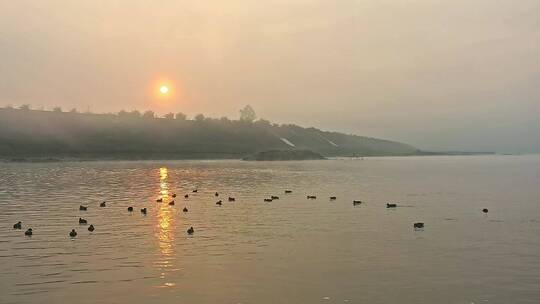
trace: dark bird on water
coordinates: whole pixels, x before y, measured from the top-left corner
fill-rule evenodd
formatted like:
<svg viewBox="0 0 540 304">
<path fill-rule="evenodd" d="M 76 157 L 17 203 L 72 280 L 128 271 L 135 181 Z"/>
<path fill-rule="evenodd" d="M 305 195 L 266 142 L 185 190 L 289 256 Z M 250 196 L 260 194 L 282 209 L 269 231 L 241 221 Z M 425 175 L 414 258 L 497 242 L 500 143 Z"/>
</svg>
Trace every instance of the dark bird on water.
<svg viewBox="0 0 540 304">
<path fill-rule="evenodd" d="M 273 200 L 277 200 L 280 198 L 277 196 L 271 196 L 271 199 Z"/>
<path fill-rule="evenodd" d="M 174 200 L 170 202 L 167 204 L 171 206 L 175 205 L 175 201 Z"/>
<path fill-rule="evenodd" d="M 386 206 L 386 208 L 396 208 L 397 206 L 397 204 L 393 203 L 387 203 Z"/>
<path fill-rule="evenodd" d="M 353 205 L 358 205 L 362 204 L 362 201 L 358 200 L 353 200 Z"/>
<path fill-rule="evenodd" d="M 158 202 L 163 202 L 163 198 L 159 198 L 155 201 Z"/>
<path fill-rule="evenodd" d="M 88 228 L 89 231 L 92 232 L 95 230 L 94 226 L 91 224 Z"/>
<path fill-rule="evenodd" d="M 335 200 L 338 198 L 336 196 L 332 196 L 331 195 L 330 200 Z"/>
<path fill-rule="evenodd" d="M 198 189 L 196 189 L 192 190 L 193 193 L 197 193 L 198 191 Z"/>
<path fill-rule="evenodd" d="M 484 213 L 488 213 L 490 211 L 486 208 L 485 208 L 481 211 Z"/>
<path fill-rule="evenodd" d="M 101 203 L 100 202 L 100 207 L 106 207 L 106 202 L 105 201 Z"/>
<path fill-rule="evenodd" d="M 82 205 L 80 205 L 79 210 L 82 211 L 87 211 L 87 207 Z"/>
<path fill-rule="evenodd" d="M 32 228 L 28 228 L 25 232 L 26 237 L 27 236 L 31 236 L 33 233 L 33 232 Z"/>
<path fill-rule="evenodd" d="M 171 195 L 173 196 L 171 197 L 176 198 L 177 195 L 175 193 Z"/>
<path fill-rule="evenodd" d="M 415 229 L 420 229 L 424 228 L 424 223 L 420 222 L 416 222 L 418 223 L 414 223 L 413 226 Z"/>
<path fill-rule="evenodd" d="M 310 195 L 309 196 L 308 194 L 307 199 L 316 199 L 316 196 Z"/>
<path fill-rule="evenodd" d="M 133 210 L 133 206 L 132 208 L 131 206 L 127 208 L 128 213 L 129 212 L 132 212 Z"/>
<path fill-rule="evenodd" d="M 194 228 L 192 227 L 190 227 L 187 231 L 188 234 L 191 235 L 194 233 Z"/>
<path fill-rule="evenodd" d="M 216 202 L 216 206 L 217 205 L 221 206 L 222 205 L 222 201 L 220 200 Z"/>
<path fill-rule="evenodd" d="M 272 199 L 270 198 L 266 198 L 265 197 L 264 202 L 272 202 Z"/>
<path fill-rule="evenodd" d="M 215 197 L 219 196 L 219 193 L 217 192 L 215 192 L 214 196 L 215 194 Z"/>
<path fill-rule="evenodd" d="M 184 207 L 183 210 L 183 212 L 188 212 L 188 211 L 187 207 Z"/>
<path fill-rule="evenodd" d="M 288 194 L 292 193 L 292 190 L 286 190 L 284 191 L 287 195 Z"/>
<path fill-rule="evenodd" d="M 146 215 L 147 213 L 147 208 L 142 208 L 140 211 L 141 213 Z"/>
<path fill-rule="evenodd" d="M 13 225 L 13 229 L 22 229 L 22 224 L 20 220 L 18 223 L 17 221 L 17 223 Z"/>
<path fill-rule="evenodd" d="M 75 229 L 72 229 L 70 233 L 69 234 L 70 237 L 76 237 L 77 235 L 77 231 L 76 233 Z"/>
<path fill-rule="evenodd" d="M 235 198 L 233 197 L 229 197 L 228 200 L 230 202 L 234 202 L 235 200 Z"/>
<path fill-rule="evenodd" d="M 79 224 L 87 224 L 87 220 L 83 219 L 84 218 L 79 218 Z"/>
<path fill-rule="evenodd" d="M 186 194 L 185 193 L 184 198 L 188 199 L 186 198 L 189 198 L 189 196 L 190 195 Z"/>
</svg>

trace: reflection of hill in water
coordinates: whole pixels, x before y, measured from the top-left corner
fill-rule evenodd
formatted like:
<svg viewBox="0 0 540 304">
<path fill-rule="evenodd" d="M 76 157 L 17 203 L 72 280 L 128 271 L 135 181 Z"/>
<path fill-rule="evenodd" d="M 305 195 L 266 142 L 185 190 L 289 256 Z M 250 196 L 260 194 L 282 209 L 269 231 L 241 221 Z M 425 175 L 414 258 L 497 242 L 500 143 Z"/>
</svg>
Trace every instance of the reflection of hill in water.
<svg viewBox="0 0 540 304">
<path fill-rule="evenodd" d="M 227 119 L 181 120 L 120 116 L 109 114 L 88 114 L 8 109 L 0 109 L 0 155 L 11 157 L 45 157 L 49 156 L 121 158 L 125 159 L 156 158 L 240 158 L 260 151 L 277 150 L 310 150 L 325 156 L 333 156 L 408 155 L 419 154 L 418 150 L 411 146 L 401 143 L 334 132 L 326 132 L 313 128 L 304 128 L 294 125 L 278 125 L 263 121 L 254 122 L 232 121 Z"/>
</svg>

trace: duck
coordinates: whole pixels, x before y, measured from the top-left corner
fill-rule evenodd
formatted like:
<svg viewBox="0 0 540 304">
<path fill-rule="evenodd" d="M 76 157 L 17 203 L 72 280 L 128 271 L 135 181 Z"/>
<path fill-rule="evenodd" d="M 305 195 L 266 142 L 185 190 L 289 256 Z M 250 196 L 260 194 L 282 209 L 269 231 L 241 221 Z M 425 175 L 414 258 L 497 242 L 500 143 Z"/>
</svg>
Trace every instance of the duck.
<svg viewBox="0 0 540 304">
<path fill-rule="evenodd" d="M 160 203 L 158 202 L 163 202 L 163 198 L 159 198 L 155 201 L 157 202 Z"/>
<path fill-rule="evenodd" d="M 198 189 L 196 189 L 192 190 L 193 193 L 197 193 L 198 191 Z"/>
<path fill-rule="evenodd" d="M 101 203 L 100 202 L 100 207 L 106 207 L 106 202 L 105 201 Z"/>
<path fill-rule="evenodd" d="M 482 212 L 487 214 L 489 211 L 487 208 L 483 208 L 485 209 L 482 209 Z"/>
<path fill-rule="evenodd" d="M 272 198 L 266 198 L 265 197 L 264 202 L 272 202 Z"/>
<path fill-rule="evenodd" d="M 13 225 L 13 229 L 22 229 L 22 222 L 21 221 L 17 222 L 17 223 Z"/>
<path fill-rule="evenodd" d="M 386 208 L 396 208 L 397 206 L 397 204 L 393 203 L 387 203 L 386 206 Z"/>
<path fill-rule="evenodd" d="M 140 209 L 140 212 L 145 215 L 147 214 L 147 208 L 144 208 Z"/>
<path fill-rule="evenodd" d="M 83 219 L 84 218 L 79 218 L 79 224 L 87 224 L 87 220 Z"/>
<path fill-rule="evenodd" d="M 82 211 L 87 211 L 87 207 L 82 205 L 80 205 L 79 210 Z"/>
<path fill-rule="evenodd" d="M 214 196 L 217 197 L 219 196 L 219 193 L 217 192 L 215 192 Z"/>
<path fill-rule="evenodd" d="M 88 228 L 89 231 L 92 232 L 95 230 L 94 226 L 91 224 Z"/>
<path fill-rule="evenodd" d="M 174 200 L 170 202 L 167 204 L 171 206 L 175 205 L 175 201 Z"/>
<path fill-rule="evenodd" d="M 182 211 L 184 212 L 188 212 L 188 211 L 187 207 L 184 207 Z"/>
<path fill-rule="evenodd" d="M 228 200 L 230 202 L 234 202 L 235 200 L 235 198 L 233 197 L 229 197 Z"/>
<path fill-rule="evenodd" d="M 192 227 L 190 227 L 187 231 L 188 234 L 191 235 L 194 233 L 194 228 Z"/>
<path fill-rule="evenodd" d="M 127 208 L 128 213 L 129 212 L 132 212 L 133 210 L 133 206 L 132 208 L 131 206 Z"/>
<path fill-rule="evenodd" d="M 32 228 L 28 228 L 25 232 L 25 235 L 28 236 L 32 236 L 33 232 Z"/>
<path fill-rule="evenodd" d="M 70 233 L 69 234 L 70 237 L 76 237 L 77 235 L 77 231 L 76 233 L 75 229 L 72 229 Z"/>
<path fill-rule="evenodd" d="M 271 196 L 271 199 L 273 200 L 277 200 L 280 198 L 277 196 Z"/>
<path fill-rule="evenodd" d="M 338 198 L 336 196 L 332 196 L 331 195 L 330 200 L 335 200 Z"/>
<path fill-rule="evenodd" d="M 220 200 L 216 202 L 216 205 L 221 206 L 222 205 L 222 201 Z"/>
<path fill-rule="evenodd" d="M 418 223 L 414 223 L 413 226 L 415 229 L 420 229 L 424 228 L 424 223 L 422 222 L 416 222 Z"/>
<path fill-rule="evenodd" d="M 309 196 L 308 194 L 307 199 L 316 199 L 316 196 L 310 195 Z"/>
<path fill-rule="evenodd" d="M 185 199 L 189 198 L 189 196 L 190 195 L 186 194 L 184 196 Z"/>
<path fill-rule="evenodd" d="M 358 200 L 353 200 L 353 205 L 358 205 L 362 204 L 362 201 Z"/>
<path fill-rule="evenodd" d="M 285 192 L 284 190 L 285 194 L 289 194 L 292 193 L 292 190 L 285 190 Z"/>
<path fill-rule="evenodd" d="M 177 195 L 174 193 L 172 194 L 172 198 L 176 198 Z"/>
</svg>

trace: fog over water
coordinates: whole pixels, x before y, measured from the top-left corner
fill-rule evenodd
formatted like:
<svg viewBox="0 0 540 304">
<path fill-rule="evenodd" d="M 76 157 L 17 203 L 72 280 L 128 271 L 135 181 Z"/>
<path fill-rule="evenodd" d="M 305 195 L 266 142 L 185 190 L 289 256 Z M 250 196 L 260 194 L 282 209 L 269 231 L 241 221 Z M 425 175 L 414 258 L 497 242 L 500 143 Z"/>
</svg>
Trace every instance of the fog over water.
<svg viewBox="0 0 540 304">
<path fill-rule="evenodd" d="M 250 103 L 261 117 L 280 123 L 291 123 L 402 141 L 423 149 L 522 152 L 540 152 L 540 71 L 540 2 L 536 0 L 504 1 L 500 0 L 454 1 L 352 0 L 336 1 L 308 0 L 224 1 L 91 1 L 0 1 L 0 105 L 29 103 L 36 107 L 51 108 L 55 106 L 100 112 L 152 109 L 159 113 L 183 111 L 191 116 L 200 113 L 210 116 L 238 117 L 238 109 Z M 170 98 L 163 100 L 155 97 L 156 86 L 163 81 L 171 86 Z"/>
</svg>

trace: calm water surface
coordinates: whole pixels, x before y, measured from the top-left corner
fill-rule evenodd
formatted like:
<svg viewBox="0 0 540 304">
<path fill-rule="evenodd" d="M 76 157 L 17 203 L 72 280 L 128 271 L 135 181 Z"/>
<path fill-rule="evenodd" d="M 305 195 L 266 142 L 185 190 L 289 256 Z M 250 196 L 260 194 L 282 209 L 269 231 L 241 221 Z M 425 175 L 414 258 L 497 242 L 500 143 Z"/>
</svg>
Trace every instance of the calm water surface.
<svg viewBox="0 0 540 304">
<path fill-rule="evenodd" d="M 419 303 L 540 303 L 540 156 L 475 156 L 471 157 L 419 157 L 291 162 L 191 161 L 117 162 L 87 162 L 32 164 L 0 164 L 0 303 Z M 216 206 L 215 190 L 221 194 L 220 199 L 233 195 L 237 202 Z M 78 217 L 84 217 L 97 228 L 93 233 L 78 224 Z M 417 221 L 426 222 L 424 231 L 414 231 L 411 224 Z M 386 210 L 385 202 L 400 202 L 397 210 Z M 172 192 L 178 194 L 175 206 L 168 206 Z M 281 199 L 268 203 L 262 199 L 277 194 Z M 72 227 L 80 234 L 73 240 L 67 236 Z M 33 237 L 24 237 L 24 230 L 30 226 L 34 231 Z M 23 221 L 23 230 L 12 230 L 12 224 Z M 352 199 L 364 200 L 365 204 L 353 208 Z M 187 236 L 186 228 L 195 227 L 195 235 Z M 79 204 L 88 205 L 88 212 L 78 211 Z M 318 195 L 316 200 L 306 200 L 306 194 Z M 144 207 L 149 208 L 146 217 L 138 211 Z M 102 200 L 107 201 L 107 208 L 98 208 Z M 162 203 L 155 202 L 160 195 L 166 197 Z M 486 216 L 480 210 L 485 207 L 491 211 Z M 132 214 L 127 212 L 128 205 L 136 208 Z M 284 189 L 294 190 L 292 194 L 283 194 Z M 190 212 L 181 212 L 186 205 Z"/>
</svg>

